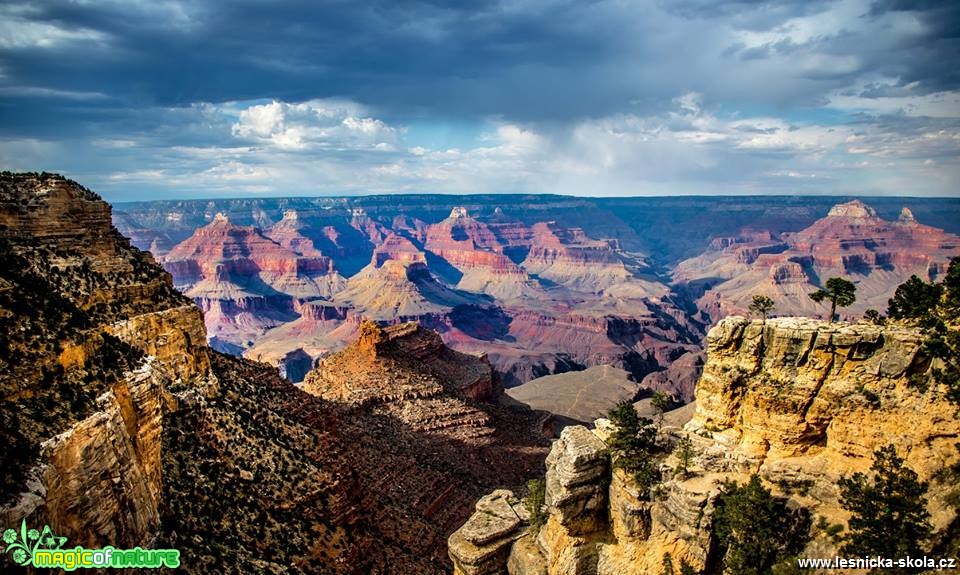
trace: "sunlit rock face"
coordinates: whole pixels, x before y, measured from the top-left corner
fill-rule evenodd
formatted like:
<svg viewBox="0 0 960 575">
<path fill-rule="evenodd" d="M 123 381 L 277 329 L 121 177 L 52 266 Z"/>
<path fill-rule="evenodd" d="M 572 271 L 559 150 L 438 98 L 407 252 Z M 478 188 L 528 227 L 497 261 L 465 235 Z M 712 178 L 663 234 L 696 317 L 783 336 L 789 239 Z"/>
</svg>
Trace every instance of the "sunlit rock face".
<svg viewBox="0 0 960 575">
<path fill-rule="evenodd" d="M 72 543 L 90 546 L 146 544 L 159 529 L 162 483 L 160 444 L 164 413 L 174 401 L 171 391 L 189 389 L 202 396 L 216 391 L 216 378 L 211 376 L 201 312 L 174 289 L 170 278 L 147 253 L 132 247 L 111 224 L 110 206 L 84 187 L 54 175 L 6 174 L 0 177 L 0 296 L 0 346 L 0 388 L 3 396 L 5 481 L 0 499 L 0 521 L 9 526 L 25 518 L 32 525 L 49 524 L 56 533 L 69 536 Z"/>
<path fill-rule="evenodd" d="M 257 228 L 232 224 L 224 214 L 217 213 L 209 225 L 200 228 L 189 238 L 173 247 L 163 258 L 164 267 L 173 275 L 175 285 L 203 309 L 209 335 L 240 349 L 246 348 L 268 329 L 296 319 L 301 304 L 312 299 L 328 298 L 345 287 L 345 280 L 336 270 L 332 259 L 322 254 L 309 239 L 300 234 L 301 224 L 296 211 L 287 211 L 281 220 L 263 232 Z"/>
<path fill-rule="evenodd" d="M 787 500 L 787 506 L 844 526 L 850 515 L 840 507 L 837 483 L 841 477 L 869 470 L 875 449 L 891 444 L 930 489 L 927 505 L 936 532 L 943 535 L 956 521 L 956 508 L 945 499 L 956 487 L 941 475 L 960 459 L 955 446 L 960 437 L 960 421 L 942 386 L 917 387 L 916 376 L 928 377 L 933 364 L 923 351 L 921 334 L 916 328 L 827 322 L 795 317 L 752 321 L 732 316 L 716 324 L 707 337 L 707 359 L 697 389 L 692 419 L 685 422 L 668 417 L 657 438 L 665 449 L 653 458 L 663 478 L 648 498 L 632 477 L 617 468 L 609 473 L 610 455 L 605 443 L 612 430 L 609 420 L 596 420 L 592 430 L 578 426 L 565 428 L 547 458 L 545 479 L 547 520 L 535 537 L 526 520 L 494 526 L 477 520 L 481 508 L 447 543 L 457 573 L 534 573 L 552 575 L 636 575 L 661 572 L 667 553 L 676 566 L 685 563 L 699 571 L 710 565 L 715 545 L 712 522 L 723 481 L 744 482 L 755 472 L 776 497 Z M 832 558 L 837 552 L 837 542 L 815 527 L 802 557 Z M 691 440 L 694 455 L 686 476 L 676 472 L 677 458 L 669 450 L 681 436 Z M 515 501 L 514 492 L 496 492 L 502 501 Z"/>
</svg>

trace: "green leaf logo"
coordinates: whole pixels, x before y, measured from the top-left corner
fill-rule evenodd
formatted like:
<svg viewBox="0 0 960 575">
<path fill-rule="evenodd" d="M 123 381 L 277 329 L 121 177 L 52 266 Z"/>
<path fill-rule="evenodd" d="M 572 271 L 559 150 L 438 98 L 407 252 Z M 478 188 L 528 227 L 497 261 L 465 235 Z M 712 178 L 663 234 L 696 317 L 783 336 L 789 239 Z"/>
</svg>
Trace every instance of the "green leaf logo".
<svg viewBox="0 0 960 575">
<path fill-rule="evenodd" d="M 61 549 L 66 542 L 68 538 L 56 535 L 48 525 L 44 526 L 42 530 L 28 529 L 25 518 L 21 523 L 19 534 L 16 529 L 10 528 L 3 531 L 2 538 L 6 546 L 4 551 L 9 554 L 12 550 L 11 558 L 17 565 L 24 566 L 32 565 L 34 552 L 40 549 Z"/>
</svg>

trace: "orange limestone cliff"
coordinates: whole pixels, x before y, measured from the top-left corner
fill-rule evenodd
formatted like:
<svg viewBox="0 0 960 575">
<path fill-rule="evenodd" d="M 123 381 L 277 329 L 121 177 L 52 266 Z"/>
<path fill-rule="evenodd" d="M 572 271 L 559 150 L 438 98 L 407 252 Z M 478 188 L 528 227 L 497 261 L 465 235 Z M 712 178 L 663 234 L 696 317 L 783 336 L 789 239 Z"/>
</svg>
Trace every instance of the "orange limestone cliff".
<svg viewBox="0 0 960 575">
<path fill-rule="evenodd" d="M 689 564 L 696 572 L 717 567 L 714 514 L 723 481 L 745 482 L 753 473 L 790 509 L 827 523 L 813 521 L 801 557 L 832 558 L 838 553 L 838 540 L 823 525 L 847 526 L 850 515 L 839 503 L 839 479 L 869 470 L 874 450 L 890 444 L 929 487 L 926 503 L 936 540 L 951 533 L 958 519 L 956 506 L 949 502 L 957 487 L 948 472 L 960 459 L 956 446 L 960 436 L 960 422 L 941 385 L 918 386 L 914 382 L 936 367 L 924 353 L 920 330 L 904 326 L 838 323 L 792 317 L 750 321 L 734 315 L 719 322 L 707 336 L 707 359 L 696 392 L 696 408 L 691 420 L 676 426 L 668 421 L 658 432 L 659 450 L 652 457 L 662 480 L 646 491 L 623 469 L 612 469 L 607 443 L 613 424 L 601 418 L 592 430 L 582 426 L 565 427 L 546 460 L 544 523 L 538 531 L 531 530 L 523 502 L 509 490 L 498 490 L 476 502 L 475 514 L 448 539 L 455 574 L 640 575 L 665 573 L 664 558 L 669 553 L 674 565 Z M 691 442 L 692 454 L 686 473 L 677 470 L 676 446 L 681 437 Z"/>
</svg>

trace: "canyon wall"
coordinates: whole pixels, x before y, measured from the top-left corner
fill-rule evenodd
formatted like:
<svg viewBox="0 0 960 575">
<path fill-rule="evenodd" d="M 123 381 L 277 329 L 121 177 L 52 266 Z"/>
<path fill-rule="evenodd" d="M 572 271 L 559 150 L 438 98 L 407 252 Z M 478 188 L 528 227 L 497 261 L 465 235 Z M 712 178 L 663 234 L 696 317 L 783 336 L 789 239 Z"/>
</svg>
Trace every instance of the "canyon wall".
<svg viewBox="0 0 960 575">
<path fill-rule="evenodd" d="M 930 482 L 927 504 L 936 533 L 941 535 L 957 521 L 956 510 L 945 498 L 955 487 L 940 472 L 957 463 L 960 421 L 939 385 L 917 386 L 915 382 L 929 374 L 931 362 L 922 351 L 922 337 L 916 328 L 823 322 L 805 318 L 776 318 L 764 322 L 730 316 L 711 329 L 707 339 L 707 360 L 696 393 L 696 412 L 683 427 L 664 426 L 657 439 L 664 448 L 655 458 L 664 480 L 647 493 L 639 489 L 634 479 L 619 469 L 613 470 L 605 441 L 612 429 L 608 420 L 598 420 L 594 430 L 579 426 L 565 428 L 547 457 L 545 523 L 535 534 L 520 511 L 512 521 L 490 520 L 490 497 L 515 509 L 524 507 L 512 492 L 497 492 L 479 503 L 475 514 L 448 542 L 456 574 L 638 574 L 663 572 L 664 556 L 669 553 L 674 565 L 685 563 L 700 571 L 715 563 L 716 543 L 711 529 L 714 509 L 724 480 L 745 481 L 754 472 L 792 509 L 802 509 L 830 524 L 845 525 L 850 515 L 838 505 L 838 480 L 855 472 L 868 472 L 875 449 L 891 444 L 921 480 Z M 802 557 L 832 557 L 837 551 L 837 540 L 815 525 Z M 676 457 L 667 453 L 680 437 L 690 438 L 696 455 L 688 475 L 675 473 Z M 509 515 L 500 502 L 493 515 Z"/>
<path fill-rule="evenodd" d="M 206 352 L 206 336 L 200 311 L 173 289 L 170 276 L 163 272 L 148 253 L 133 248 L 112 226 L 109 206 L 89 191 L 59 177 L 46 175 L 4 176 L 0 180 L 0 256 L 4 260 L 0 304 L 3 349 L 0 382 L 4 403 L 5 479 L 0 499 L 0 524 L 11 526 L 26 518 L 31 525 L 49 524 L 56 533 L 68 536 L 72 543 L 90 546 L 147 544 L 159 530 L 162 483 L 160 444 L 164 415 L 179 402 L 172 392 L 211 393 L 217 388 Z"/>
</svg>

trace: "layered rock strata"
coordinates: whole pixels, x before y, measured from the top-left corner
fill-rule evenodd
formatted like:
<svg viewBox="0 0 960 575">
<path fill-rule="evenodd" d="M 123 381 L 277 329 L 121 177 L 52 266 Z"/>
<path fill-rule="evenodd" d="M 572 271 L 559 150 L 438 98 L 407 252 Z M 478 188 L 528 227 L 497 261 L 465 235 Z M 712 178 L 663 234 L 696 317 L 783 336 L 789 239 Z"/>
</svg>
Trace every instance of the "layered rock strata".
<svg viewBox="0 0 960 575">
<path fill-rule="evenodd" d="M 211 374 L 201 313 L 173 288 L 171 280 L 147 253 L 136 249 L 111 226 L 110 207 L 93 193 L 72 182 L 47 174 L 0 175 L 0 276 L 7 289 L 0 291 L 0 389 L 3 401 L 4 479 L 0 502 L 0 522 L 10 526 L 25 518 L 32 524 L 49 524 L 57 533 L 70 536 L 72 542 L 89 546 L 145 544 L 159 529 L 162 481 L 160 446 L 164 412 L 179 401 L 170 392 L 189 389 L 200 397 L 216 392 L 216 378 Z"/>
<path fill-rule="evenodd" d="M 857 302 L 839 312 L 844 317 L 857 317 L 869 308 L 883 310 L 898 285 L 914 274 L 927 282 L 942 277 L 951 258 L 960 254 L 960 237 L 936 228 L 918 223 L 906 207 L 897 220 L 890 221 L 880 218 L 874 209 L 857 199 L 833 206 L 827 215 L 801 231 L 774 236 L 768 232 L 747 230 L 739 237 L 715 239 L 708 251 L 699 256 L 679 263 L 673 271 L 674 282 L 705 292 L 698 295 L 697 307 L 717 319 L 733 313 L 745 313 L 754 295 L 767 295 L 776 303 L 775 314 L 821 316 L 825 310 L 807 296 L 832 276 L 844 277 L 857 284 Z"/>
<path fill-rule="evenodd" d="M 173 289 L 171 278 L 145 253 L 134 248 L 110 226 L 109 206 L 88 190 L 54 175 L 3 175 L 0 179 L 0 429 L 3 438 L 0 519 L 5 525 L 49 525 L 71 545 L 175 547 L 182 551 L 184 572 L 344 573 L 379 572 L 419 575 L 449 572 L 444 539 L 469 516 L 475 499 L 501 481 L 514 485 L 541 466 L 546 451 L 538 434 L 540 414 L 483 403 L 497 387 L 493 372 L 482 360 L 445 349 L 438 336 L 411 325 L 394 330 L 368 329 L 359 357 L 367 359 L 367 382 L 382 392 L 381 402 L 330 401 L 304 393 L 265 365 L 219 354 L 207 348 L 201 312 Z M 404 389 L 390 390 L 390 374 L 400 374 L 424 403 L 406 402 Z"/>
<path fill-rule="evenodd" d="M 523 521 L 512 529 L 478 534 L 475 521 L 468 540 L 462 530 L 448 540 L 456 574 L 661 574 L 667 553 L 675 566 L 685 563 L 697 571 L 716 568 L 718 559 L 712 525 L 715 506 L 724 481 L 744 482 L 755 472 L 790 509 L 799 509 L 830 524 L 845 525 L 850 516 L 839 504 L 838 479 L 869 470 L 875 449 L 891 444 L 930 488 L 927 504 L 937 541 L 957 522 L 956 508 L 945 499 L 955 488 L 942 473 L 957 464 L 960 421 L 940 386 L 918 387 L 914 382 L 929 375 L 931 361 L 923 353 L 921 334 L 915 328 L 866 324 L 833 324 L 805 318 L 779 318 L 760 322 L 731 316 L 709 331 L 706 364 L 696 392 L 696 411 L 683 428 L 665 425 L 657 440 L 666 447 L 655 459 L 663 480 L 647 493 L 639 489 L 634 479 L 618 469 L 608 473 L 610 462 L 605 442 L 612 428 L 606 420 L 597 420 L 595 429 L 567 427 L 547 457 L 545 524 L 535 535 Z M 831 558 L 837 553 L 837 541 L 822 528 L 813 527 L 803 556 Z M 674 472 L 677 460 L 668 447 L 680 436 L 691 439 L 695 455 L 687 475 Z M 512 492 L 500 496 L 510 501 Z"/>
</svg>

